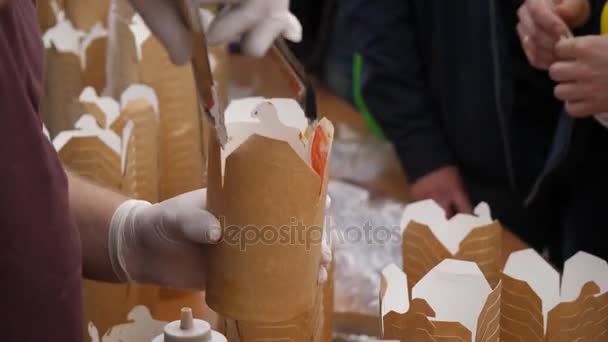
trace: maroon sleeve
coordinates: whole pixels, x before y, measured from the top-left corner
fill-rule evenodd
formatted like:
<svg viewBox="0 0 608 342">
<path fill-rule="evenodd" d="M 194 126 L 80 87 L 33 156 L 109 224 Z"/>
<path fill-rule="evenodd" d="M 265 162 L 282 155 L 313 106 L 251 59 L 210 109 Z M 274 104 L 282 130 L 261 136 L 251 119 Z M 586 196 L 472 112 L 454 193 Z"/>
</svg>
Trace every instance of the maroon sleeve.
<svg viewBox="0 0 608 342">
<path fill-rule="evenodd" d="M 48 341 L 53 342 L 82 341 L 80 280 L 81 276 L 81 257 L 79 236 L 69 212 L 66 177 L 51 145 L 42 133 L 38 107 L 42 86 L 44 52 L 38 27 L 34 1 L 19 0 L 10 2 L 0 10 L 0 295 L 3 299 L 0 308 L 0 319 L 2 323 L 2 341 Z"/>
</svg>

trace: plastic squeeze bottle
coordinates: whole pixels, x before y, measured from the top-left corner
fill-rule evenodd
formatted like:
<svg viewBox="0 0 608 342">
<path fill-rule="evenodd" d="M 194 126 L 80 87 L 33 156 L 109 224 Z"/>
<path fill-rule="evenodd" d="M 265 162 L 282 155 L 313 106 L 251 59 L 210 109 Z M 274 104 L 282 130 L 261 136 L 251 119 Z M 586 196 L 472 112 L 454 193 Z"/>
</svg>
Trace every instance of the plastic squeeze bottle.
<svg viewBox="0 0 608 342">
<path fill-rule="evenodd" d="M 193 318 L 193 316 L 191 308 L 181 308 L 181 316 L 179 321 L 174 321 L 166 325 L 164 329 L 164 333 L 154 338 L 151 342 L 227 342 L 227 339 L 221 334 L 212 330 L 210 324 L 205 321 Z"/>
</svg>

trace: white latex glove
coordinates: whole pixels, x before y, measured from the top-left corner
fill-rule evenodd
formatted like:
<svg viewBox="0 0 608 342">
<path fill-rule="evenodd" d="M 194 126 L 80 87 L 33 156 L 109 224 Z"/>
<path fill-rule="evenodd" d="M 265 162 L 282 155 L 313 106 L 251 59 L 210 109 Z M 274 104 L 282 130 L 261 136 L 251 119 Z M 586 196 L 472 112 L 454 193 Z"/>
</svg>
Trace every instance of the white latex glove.
<svg viewBox="0 0 608 342">
<path fill-rule="evenodd" d="M 302 37 L 302 27 L 298 20 L 289 10 L 289 0 L 194 0 L 202 5 L 215 4 L 223 4 L 230 5 L 223 9 L 211 23 L 207 33 L 208 45 L 214 45 L 231 42 L 242 38 L 242 53 L 257 57 L 263 56 L 277 37 L 282 36 L 289 40 L 299 42 Z M 130 0 L 151 30 L 167 48 L 173 62 L 177 64 L 184 64 L 190 60 L 191 52 L 191 35 L 183 21 L 176 0 Z"/>
<path fill-rule="evenodd" d="M 242 37 L 241 48 L 244 53 L 253 56 L 260 57 L 264 55 L 277 37 L 282 36 L 293 42 L 300 42 L 302 38 L 302 27 L 299 21 L 289 10 L 289 0 L 198 0 L 203 4 L 233 4 L 220 12 L 212 22 L 207 32 L 208 44 L 213 45 L 235 41 Z"/>
<path fill-rule="evenodd" d="M 113 269 L 119 278 L 124 281 L 153 284 L 178 288 L 190 288 L 203 289 L 205 285 L 206 267 L 206 244 L 216 243 L 221 237 L 220 222 L 206 210 L 206 188 L 184 194 L 154 205 L 144 201 L 130 200 L 125 202 L 116 210 L 110 225 L 108 247 Z"/>
<path fill-rule="evenodd" d="M 220 222 L 206 210 L 206 188 L 181 195 L 154 205 L 145 201 L 129 200 L 119 206 L 112 218 L 109 231 L 108 250 L 113 269 L 120 280 L 178 288 L 187 288 L 204 289 L 206 278 L 206 250 L 205 245 L 217 243 L 221 237 Z M 328 244 L 323 243 L 322 260 L 318 278 L 321 283 L 327 280 L 327 266 L 331 261 L 331 250 Z"/>
</svg>

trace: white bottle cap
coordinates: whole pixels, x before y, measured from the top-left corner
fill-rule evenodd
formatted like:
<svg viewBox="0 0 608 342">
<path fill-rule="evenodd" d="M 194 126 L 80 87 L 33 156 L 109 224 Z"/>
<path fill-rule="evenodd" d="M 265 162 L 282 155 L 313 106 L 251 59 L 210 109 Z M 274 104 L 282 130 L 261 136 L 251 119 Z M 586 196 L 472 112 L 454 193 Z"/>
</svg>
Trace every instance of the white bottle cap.
<svg viewBox="0 0 608 342">
<path fill-rule="evenodd" d="M 181 313 L 181 319 L 178 321 L 174 321 L 166 325 L 164 330 L 164 334 L 156 337 L 152 342 L 227 342 L 226 338 L 222 335 L 212 330 L 210 325 L 205 321 L 193 318 L 192 310 L 189 308 L 182 308 Z"/>
</svg>

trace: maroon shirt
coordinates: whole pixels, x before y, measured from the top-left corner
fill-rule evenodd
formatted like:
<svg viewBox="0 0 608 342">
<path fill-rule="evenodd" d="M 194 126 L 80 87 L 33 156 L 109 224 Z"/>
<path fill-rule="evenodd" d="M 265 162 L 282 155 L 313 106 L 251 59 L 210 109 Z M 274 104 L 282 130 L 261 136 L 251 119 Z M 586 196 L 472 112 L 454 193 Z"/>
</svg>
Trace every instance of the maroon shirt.
<svg viewBox="0 0 608 342">
<path fill-rule="evenodd" d="M 42 133 L 41 120 L 38 114 L 44 66 L 44 51 L 41 40 L 34 0 L 10 0 L 0 11 L 0 337 L 1 341 L 38 342 L 42 341 L 59 342 L 81 341 L 81 256 L 79 235 L 69 211 L 66 177 L 54 149 Z"/>
</svg>

